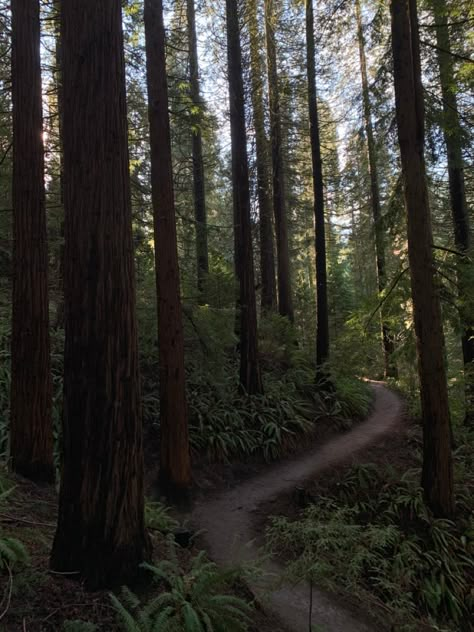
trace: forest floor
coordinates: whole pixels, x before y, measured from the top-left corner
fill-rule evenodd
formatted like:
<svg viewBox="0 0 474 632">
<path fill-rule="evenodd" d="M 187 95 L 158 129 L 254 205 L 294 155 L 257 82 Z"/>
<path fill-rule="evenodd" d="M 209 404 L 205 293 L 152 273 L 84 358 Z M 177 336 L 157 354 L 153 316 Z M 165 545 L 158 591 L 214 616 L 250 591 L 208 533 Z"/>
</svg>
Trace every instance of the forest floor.
<svg viewBox="0 0 474 632">
<path fill-rule="evenodd" d="M 308 632 L 311 594 L 312 606 L 311 623 L 326 632 L 366 632 L 383 629 L 355 607 L 334 596 L 303 583 L 296 585 L 282 585 L 279 579 L 284 573 L 284 568 L 276 562 L 265 559 L 261 552 L 262 516 L 288 514 L 294 504 L 292 499 L 317 476 L 352 459 L 358 453 L 382 439 L 399 431 L 404 417 L 402 400 L 380 383 L 373 383 L 375 398 L 373 411 L 369 418 L 349 432 L 334 438 L 306 453 L 269 467 L 263 472 L 232 489 L 198 502 L 191 515 L 193 525 L 203 531 L 202 542 L 212 558 L 222 564 L 258 563 L 262 575 L 249 581 L 250 588 L 263 605 L 265 612 L 276 617 L 293 632 Z"/>
<path fill-rule="evenodd" d="M 330 436 L 325 442 L 276 464 L 264 466 L 257 464 L 234 469 L 233 487 L 225 489 L 224 478 L 219 493 L 209 494 L 210 482 L 205 480 L 200 487 L 206 491 L 200 495 L 190 516 L 192 526 L 203 531 L 196 541 L 198 548 L 205 548 L 216 562 L 223 564 L 253 562 L 259 560 L 260 573 L 253 571 L 246 581 L 248 586 L 260 603 L 252 617 L 250 632 L 296 632 L 308 630 L 309 586 L 274 586 L 283 569 L 276 563 L 261 558 L 259 547 L 263 524 L 270 514 L 292 514 L 295 510 L 295 497 L 313 481 L 354 458 L 355 454 L 364 455 L 367 448 L 377 442 L 385 440 L 384 450 L 390 451 L 390 443 L 386 440 L 402 426 L 403 408 L 400 398 L 380 384 L 374 383 L 375 398 L 373 411 L 369 418 L 342 435 Z M 99 624 L 98 629 L 111 632 L 119 629 L 108 591 L 90 593 L 84 590 L 80 583 L 49 571 L 49 554 L 55 530 L 57 495 L 52 487 L 40 487 L 19 478 L 12 480 L 16 487 L 0 512 L 0 525 L 3 535 L 18 538 L 28 549 L 30 564 L 13 569 L 13 574 L 2 572 L 0 576 L 5 583 L 0 595 L 0 632 L 45 632 L 62 631 L 65 620 L 82 620 Z M 383 629 L 345 600 L 313 588 L 313 622 L 326 632 L 366 632 Z M 166 556 L 165 543 L 157 534 L 154 538 L 154 557 L 158 561 Z M 197 548 L 179 550 L 185 567 Z M 235 593 L 245 598 L 247 594 L 245 586 L 236 586 Z M 148 588 L 142 596 L 151 596 Z"/>
</svg>

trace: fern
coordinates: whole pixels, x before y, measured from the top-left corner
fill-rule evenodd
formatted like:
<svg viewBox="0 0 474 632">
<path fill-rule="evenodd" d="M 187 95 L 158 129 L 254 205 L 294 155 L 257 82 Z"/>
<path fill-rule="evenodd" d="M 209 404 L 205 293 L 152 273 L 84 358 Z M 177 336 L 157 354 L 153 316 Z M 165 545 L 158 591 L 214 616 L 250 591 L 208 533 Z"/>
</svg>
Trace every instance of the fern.
<svg viewBox="0 0 474 632">
<path fill-rule="evenodd" d="M 206 558 L 205 553 L 201 552 L 193 559 L 189 572 L 183 573 L 178 566 L 176 561 L 166 560 L 155 566 L 148 564 L 143 565 L 154 577 L 157 582 L 163 582 L 168 589 L 143 604 L 128 588 L 123 588 L 121 601 L 115 594 L 110 596 L 124 632 L 246 632 L 249 622 L 250 606 L 240 598 L 221 592 L 226 585 L 227 578 L 215 565 Z"/>
<path fill-rule="evenodd" d="M 17 539 L 9 537 L 5 537 L 0 539 L 0 570 L 4 570 L 7 566 L 11 568 L 15 565 L 21 563 L 26 563 L 30 560 L 26 549 L 22 543 Z"/>
<path fill-rule="evenodd" d="M 145 519 L 147 528 L 153 529 L 161 532 L 165 534 L 169 533 L 178 526 L 178 522 L 169 515 L 169 509 L 159 502 L 147 502 L 145 506 Z"/>
</svg>

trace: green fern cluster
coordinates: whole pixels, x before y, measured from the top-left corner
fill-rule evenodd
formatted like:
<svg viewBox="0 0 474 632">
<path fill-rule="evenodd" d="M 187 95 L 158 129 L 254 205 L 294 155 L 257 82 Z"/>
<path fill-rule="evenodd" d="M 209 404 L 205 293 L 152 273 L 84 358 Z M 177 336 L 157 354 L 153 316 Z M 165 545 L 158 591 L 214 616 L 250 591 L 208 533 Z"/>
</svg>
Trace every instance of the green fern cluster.
<svg viewBox="0 0 474 632">
<path fill-rule="evenodd" d="M 248 629 L 250 606 L 240 598 L 223 592 L 226 586 L 226 577 L 218 570 L 217 566 L 205 557 L 205 553 L 201 552 L 193 559 L 190 570 L 184 574 L 175 560 L 166 560 L 155 566 L 145 564 L 144 566 L 153 576 L 156 581 L 166 587 L 165 591 L 150 599 L 146 604 L 142 604 L 139 598 L 127 588 L 122 588 L 122 601 L 116 595 L 110 595 L 124 632 L 244 632 Z"/>
<path fill-rule="evenodd" d="M 8 567 L 11 568 L 17 564 L 22 563 L 27 563 L 29 559 L 27 551 L 23 544 L 18 539 L 9 537 L 0 537 L 0 571 Z"/>
<path fill-rule="evenodd" d="M 165 534 L 169 533 L 179 526 L 177 521 L 169 515 L 169 508 L 159 502 L 147 502 L 145 505 L 145 517 L 146 527 Z"/>
<path fill-rule="evenodd" d="M 12 569 L 15 565 L 29 562 L 29 557 L 26 549 L 24 546 L 18 539 L 7 536 L 3 536 L 0 530 L 0 571 L 7 569 Z M 0 478 L 0 506 L 2 506 L 6 499 L 12 492 L 14 488 Z"/>
<path fill-rule="evenodd" d="M 445 626 L 450 630 L 459 630 L 468 621 L 474 605 L 472 590 L 474 583 L 474 532 L 471 525 L 462 521 L 458 523 L 434 518 L 424 504 L 421 490 L 418 485 L 419 470 L 409 471 L 400 479 L 394 470 L 380 472 L 374 465 L 353 467 L 337 486 L 337 490 L 309 507 L 298 521 L 293 522 L 285 518 L 275 518 L 267 531 L 267 542 L 271 553 L 290 555 L 289 574 L 296 579 L 304 577 L 329 588 L 342 587 L 355 594 L 377 599 L 391 610 L 393 622 L 404 627 L 396 629 L 415 629 L 419 619 Z"/>
<path fill-rule="evenodd" d="M 190 434 L 192 445 L 197 451 L 208 453 L 211 458 L 219 460 L 229 460 L 236 457 L 262 454 L 266 460 L 278 459 L 287 445 L 295 441 L 297 437 L 309 433 L 314 427 L 312 416 L 314 412 L 309 404 L 298 394 L 289 390 L 283 396 L 268 384 L 266 396 L 240 397 L 233 387 L 228 391 L 225 397 L 220 397 L 212 389 L 192 391 L 189 403 L 191 417 Z"/>
</svg>

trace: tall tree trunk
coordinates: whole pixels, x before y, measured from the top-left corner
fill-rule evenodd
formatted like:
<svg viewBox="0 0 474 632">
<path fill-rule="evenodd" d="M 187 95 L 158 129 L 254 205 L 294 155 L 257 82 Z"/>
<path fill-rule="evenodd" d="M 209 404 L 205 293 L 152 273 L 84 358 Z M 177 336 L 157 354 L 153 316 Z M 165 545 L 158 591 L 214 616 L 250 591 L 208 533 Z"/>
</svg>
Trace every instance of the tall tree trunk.
<svg viewBox="0 0 474 632">
<path fill-rule="evenodd" d="M 263 389 L 259 365 L 257 342 L 257 321 L 251 224 L 249 180 L 244 97 L 240 35 L 237 0 L 226 0 L 229 93 L 232 154 L 233 199 L 237 250 L 236 257 L 239 267 L 238 277 L 240 290 L 239 295 L 240 321 L 239 333 L 240 337 L 240 388 L 248 394 L 262 393 Z"/>
<path fill-rule="evenodd" d="M 449 15 L 445 0 L 431 0 L 436 26 L 437 52 L 444 113 L 443 130 L 445 143 L 447 152 L 449 185 L 455 244 L 458 250 L 464 254 L 468 254 L 471 246 L 469 211 L 466 198 L 464 174 L 464 162 L 462 152 L 462 132 L 459 118 L 450 35 L 448 25 Z M 463 327 L 462 342 L 463 358 L 466 369 L 474 371 L 474 316 L 461 309 L 461 318 Z M 458 263 L 458 278 L 461 297 L 469 291 L 469 262 L 466 258 Z M 467 389 L 467 401 L 468 415 L 474 415 L 474 395 L 471 384 Z"/>
<path fill-rule="evenodd" d="M 450 419 L 444 353 L 444 338 L 440 302 L 435 283 L 433 258 L 431 217 L 426 180 L 424 153 L 424 109 L 419 48 L 418 26 L 415 0 L 391 0 L 392 34 L 397 120 L 407 213 L 408 249 L 412 286 L 415 331 L 416 335 L 423 421 L 423 459 L 422 482 L 426 501 L 437 516 L 450 516 L 454 513 L 453 470 L 450 436 Z"/>
<path fill-rule="evenodd" d="M 191 472 L 188 430 L 188 420 L 185 387 L 184 348 L 176 227 L 168 99 L 165 52 L 165 33 L 163 19 L 162 0 L 145 0 L 144 12 L 151 155 L 151 176 L 154 223 L 156 281 L 158 304 L 158 335 L 160 375 L 160 485 L 171 495 L 181 494 L 191 486 Z"/>
<path fill-rule="evenodd" d="M 190 83 L 191 93 L 191 99 L 193 107 L 192 150 L 193 174 L 193 186 L 196 228 L 196 245 L 198 290 L 201 295 L 204 289 L 204 281 L 209 271 L 207 229 L 207 217 L 205 191 L 205 180 L 202 141 L 202 105 L 199 82 L 199 70 L 195 12 L 195 5 L 194 0 L 187 0 L 187 22 L 189 46 Z"/>
<path fill-rule="evenodd" d="M 69 0 L 61 5 L 65 230 L 65 341 L 63 451 L 64 456 L 57 529 L 50 563 L 55 571 L 77 574 L 91 588 L 129 582 L 138 572 L 139 565 L 147 555 L 148 543 L 144 523 L 143 456 L 135 300 L 135 288 L 127 136 L 127 125 L 121 6 L 120 0 Z"/>
<path fill-rule="evenodd" d="M 269 94 L 271 140 L 272 154 L 272 167 L 273 199 L 277 248 L 278 290 L 279 313 L 293 321 L 294 317 L 292 298 L 289 252 L 287 211 L 285 203 L 282 134 L 281 115 L 274 25 L 275 21 L 274 0 L 264 0 Z"/>
<path fill-rule="evenodd" d="M 55 24 L 54 28 L 55 46 L 55 59 L 54 80 L 57 97 L 57 107 L 58 127 L 59 139 L 58 137 L 59 153 L 59 176 L 60 206 L 64 209 L 64 188 L 63 155 L 62 139 L 63 111 L 62 82 L 61 73 L 61 45 L 60 22 L 60 7 L 59 0 L 55 0 L 54 5 L 54 16 Z M 55 328 L 64 328 L 64 218 L 60 226 L 60 243 L 58 255 L 58 287 L 57 289 L 59 294 L 57 302 Z"/>
<path fill-rule="evenodd" d="M 306 0 L 306 34 L 307 56 L 308 96 L 312 164 L 315 228 L 317 299 L 316 363 L 319 370 L 329 358 L 329 332 L 327 282 L 326 255 L 325 222 L 324 193 L 321 152 L 316 80 L 314 23 L 313 0 Z"/>
<path fill-rule="evenodd" d="M 45 203 L 43 129 L 40 47 L 39 0 L 12 0 L 12 89 L 13 111 L 13 230 L 14 246 L 12 331 L 11 352 L 12 362 L 11 385 L 11 457 L 13 470 L 34 480 L 52 482 L 54 478 L 52 411 L 52 383 L 50 367 L 49 312 L 48 299 L 48 263 Z"/>
<path fill-rule="evenodd" d="M 258 198 L 260 226 L 260 260 L 262 289 L 261 298 L 262 312 L 276 311 L 277 306 L 275 274 L 274 246 L 269 166 L 269 148 L 265 130 L 263 79 L 264 70 L 260 47 L 260 32 L 257 14 L 257 3 L 253 0 L 248 1 L 248 23 L 250 35 L 250 58 L 251 88 L 256 156 Z"/>
<path fill-rule="evenodd" d="M 381 208 L 376 149 L 373 129 L 365 49 L 365 41 L 362 24 L 360 0 L 356 0 L 355 6 L 356 12 L 361 75 L 364 118 L 368 153 L 371 197 L 371 204 L 375 238 L 376 260 L 376 267 L 378 290 L 380 294 L 385 290 L 387 282 L 386 273 L 384 231 Z M 383 308 L 380 313 L 382 340 L 386 377 L 397 378 L 397 368 L 393 361 L 394 344 L 389 326 L 384 318 Z"/>
</svg>

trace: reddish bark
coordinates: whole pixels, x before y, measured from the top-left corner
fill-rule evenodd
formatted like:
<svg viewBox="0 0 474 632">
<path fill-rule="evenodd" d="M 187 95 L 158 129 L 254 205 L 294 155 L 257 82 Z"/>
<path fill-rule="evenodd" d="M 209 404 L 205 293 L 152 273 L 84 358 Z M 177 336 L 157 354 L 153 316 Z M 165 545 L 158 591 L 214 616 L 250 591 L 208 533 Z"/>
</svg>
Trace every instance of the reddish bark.
<svg viewBox="0 0 474 632">
<path fill-rule="evenodd" d="M 168 101 L 165 52 L 165 35 L 163 17 L 162 0 L 145 0 L 145 26 L 151 157 L 151 176 L 154 225 L 156 281 L 158 305 L 158 324 L 160 404 L 160 486 L 171 495 L 184 493 L 191 485 L 191 470 L 188 431 L 188 420 L 185 388 L 184 343 L 177 244 Z"/>
<path fill-rule="evenodd" d="M 63 463 L 58 523 L 51 559 L 52 568 L 57 571 L 77 574 L 90 589 L 129 582 L 137 575 L 140 563 L 146 558 L 149 545 L 144 525 L 143 453 L 135 304 L 135 279 L 130 200 L 126 105 L 121 0 L 69 0 L 61 4 L 65 233 L 65 333 Z"/>
<path fill-rule="evenodd" d="M 12 335 L 11 348 L 12 363 L 11 386 L 11 461 L 13 470 L 31 479 L 51 482 L 54 480 L 52 411 L 52 384 L 50 366 L 48 283 L 48 261 L 45 204 L 44 163 L 40 44 L 39 0 L 13 0 L 11 5 L 12 17 L 12 89 L 13 111 L 13 228 L 14 244 Z"/>
</svg>

